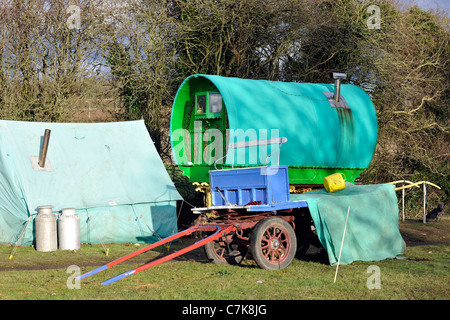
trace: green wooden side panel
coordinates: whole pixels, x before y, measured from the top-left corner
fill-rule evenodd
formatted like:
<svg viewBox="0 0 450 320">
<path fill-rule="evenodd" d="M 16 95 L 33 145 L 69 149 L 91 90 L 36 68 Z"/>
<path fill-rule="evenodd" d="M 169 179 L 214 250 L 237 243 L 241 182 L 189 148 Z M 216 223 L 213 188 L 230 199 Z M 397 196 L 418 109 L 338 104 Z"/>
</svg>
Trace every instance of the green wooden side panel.
<svg viewBox="0 0 450 320">
<path fill-rule="evenodd" d="M 364 168 L 319 168 L 321 167 L 313 168 L 289 167 L 289 183 L 294 185 L 319 185 L 323 184 L 323 178 L 334 173 L 339 172 L 344 174 L 346 181 L 354 183 L 356 178 L 358 178 L 363 169 Z M 189 177 L 189 181 L 194 182 L 209 182 L 209 170 L 215 170 L 214 166 L 198 165 L 187 166 L 185 165 L 180 165 L 179 167 L 185 175 Z M 232 166 L 221 166 L 218 168 L 230 169 Z M 243 167 L 241 166 L 233 166 L 236 168 Z"/>
</svg>

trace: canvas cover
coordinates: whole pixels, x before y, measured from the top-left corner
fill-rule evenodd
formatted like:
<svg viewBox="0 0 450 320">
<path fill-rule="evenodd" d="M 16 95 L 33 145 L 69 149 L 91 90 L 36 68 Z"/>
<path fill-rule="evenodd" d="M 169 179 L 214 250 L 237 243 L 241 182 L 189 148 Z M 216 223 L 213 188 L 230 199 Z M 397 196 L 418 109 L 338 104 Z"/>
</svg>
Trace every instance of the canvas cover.
<svg viewBox="0 0 450 320">
<path fill-rule="evenodd" d="M 154 146 L 143 121 L 136 121 L 112 123 L 46 123 L 11 121 L 0 120 L 0 243 L 16 243 L 21 232 L 26 228 L 21 244 L 28 245 L 34 241 L 34 219 L 41 205 L 53 205 L 53 213 L 58 213 L 64 208 L 76 208 L 80 215 L 81 227 L 81 241 L 92 243 L 108 242 L 117 243 L 151 240 L 151 237 L 166 236 L 176 231 L 176 200 L 182 199 L 173 184 Z M 47 155 L 46 170 L 36 170 L 33 166 L 33 162 L 39 155 L 45 129 L 51 129 L 49 145 Z"/>
<path fill-rule="evenodd" d="M 356 185 L 346 182 L 345 189 L 329 194 L 325 189 L 299 194 L 291 194 L 291 200 L 306 200 L 320 241 L 328 254 L 329 261 L 332 266 L 338 262 L 347 215 L 349 211 L 346 231 L 342 250 L 340 264 L 349 264 L 355 261 L 377 261 L 395 257 L 405 251 L 405 244 L 399 231 L 398 222 L 398 205 L 394 186 L 389 184 L 369 185 Z"/>
<path fill-rule="evenodd" d="M 286 137 L 288 142 L 282 146 L 279 165 L 310 167 L 327 167 L 366 168 L 370 163 L 376 146 L 378 131 L 376 112 L 370 97 L 359 87 L 349 84 L 342 84 L 341 93 L 348 105 L 348 109 L 331 107 L 326 94 L 334 92 L 334 84 L 316 84 L 246 79 L 213 75 L 192 75 L 186 79 L 179 88 L 173 104 L 171 123 L 171 132 L 179 128 L 184 128 L 184 116 L 194 90 L 200 90 L 211 82 L 222 96 L 227 111 L 230 133 L 229 142 L 241 142 L 249 139 L 246 133 L 254 131 L 261 135 L 260 129 L 266 130 L 264 136 L 258 136 L 257 139 Z M 234 159 L 255 159 L 261 162 L 251 164 L 265 164 L 265 156 L 260 159 L 257 147 L 233 150 L 234 156 L 227 157 L 226 163 L 244 164 Z M 179 159 L 175 156 L 176 163 L 180 164 L 187 159 Z M 272 136 L 272 130 L 278 130 L 278 136 Z"/>
</svg>

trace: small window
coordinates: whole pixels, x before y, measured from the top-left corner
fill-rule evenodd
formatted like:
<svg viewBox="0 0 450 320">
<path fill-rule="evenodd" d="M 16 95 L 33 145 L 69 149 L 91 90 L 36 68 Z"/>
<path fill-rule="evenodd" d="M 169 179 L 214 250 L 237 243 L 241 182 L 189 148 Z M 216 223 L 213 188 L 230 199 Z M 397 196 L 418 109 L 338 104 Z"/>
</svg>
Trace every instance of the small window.
<svg viewBox="0 0 450 320">
<path fill-rule="evenodd" d="M 206 95 L 197 95 L 196 98 L 196 113 L 198 114 L 202 114 L 206 113 Z"/>
<path fill-rule="evenodd" d="M 209 112 L 212 113 L 221 113 L 222 111 L 222 98 L 221 94 L 217 93 L 210 93 L 209 98 Z"/>
<path fill-rule="evenodd" d="M 195 95 L 195 114 L 197 118 L 208 119 L 214 119 L 222 117 L 222 98 L 221 94 L 215 91 L 204 91 L 202 92 L 197 92 Z"/>
</svg>

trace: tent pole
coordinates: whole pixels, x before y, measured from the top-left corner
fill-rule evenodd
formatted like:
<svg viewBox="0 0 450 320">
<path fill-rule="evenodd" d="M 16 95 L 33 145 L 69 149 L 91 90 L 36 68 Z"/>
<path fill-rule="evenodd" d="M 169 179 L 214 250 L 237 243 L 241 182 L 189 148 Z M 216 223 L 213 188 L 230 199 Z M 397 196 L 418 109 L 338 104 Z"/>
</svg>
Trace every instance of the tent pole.
<svg viewBox="0 0 450 320">
<path fill-rule="evenodd" d="M 350 206 L 348 206 L 348 210 L 345 225 L 342 239 L 341 246 L 339 254 L 337 266 L 334 279 L 334 283 L 336 282 L 337 272 L 338 274 L 338 269 L 340 262 L 342 250 L 343 245 L 345 236 L 346 230 L 348 219 L 349 214 Z"/>
<path fill-rule="evenodd" d="M 427 197 L 427 193 L 426 184 L 424 181 L 423 186 L 423 197 L 424 201 L 423 208 L 423 223 L 426 223 L 426 213 Z"/>
<path fill-rule="evenodd" d="M 402 220 L 404 223 L 405 219 L 405 189 L 402 189 Z M 401 185 L 404 186 L 404 183 Z"/>
</svg>

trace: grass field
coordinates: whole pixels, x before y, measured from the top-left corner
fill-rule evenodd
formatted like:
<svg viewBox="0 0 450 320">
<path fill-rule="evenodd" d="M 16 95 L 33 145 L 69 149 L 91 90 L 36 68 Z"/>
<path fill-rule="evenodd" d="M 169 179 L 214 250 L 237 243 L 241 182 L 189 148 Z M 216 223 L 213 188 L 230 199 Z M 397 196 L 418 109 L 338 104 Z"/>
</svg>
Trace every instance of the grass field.
<svg viewBox="0 0 450 320">
<path fill-rule="evenodd" d="M 370 300 L 446 300 L 450 298 L 449 274 L 450 250 L 448 234 L 450 220 L 446 217 L 439 223 L 429 223 L 425 225 L 417 221 L 400 222 L 400 228 L 407 245 L 407 252 L 398 259 L 369 262 L 358 262 L 340 266 L 336 283 L 333 283 L 336 267 L 329 265 L 322 255 L 313 252 L 304 260 L 295 260 L 288 268 L 278 271 L 269 271 L 258 268 L 253 260 L 247 259 L 239 266 L 210 264 L 207 260 L 201 248 L 184 256 L 128 277 L 107 286 L 101 286 L 101 282 L 129 270 L 157 257 L 184 247 L 191 239 L 172 244 L 170 248 L 163 247 L 157 251 L 150 251 L 86 279 L 82 280 L 78 290 L 73 279 L 77 272 L 67 268 L 72 265 L 79 266 L 81 274 L 145 246 L 133 244 L 107 245 L 110 253 L 107 257 L 102 245 L 84 245 L 77 251 L 36 252 L 32 247 L 19 247 L 11 261 L 9 257 L 13 247 L 0 245 L 0 300 L 101 300 L 106 299 L 135 300 L 272 300 Z M 381 276 L 374 280 L 375 273 Z"/>
</svg>

